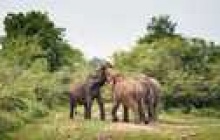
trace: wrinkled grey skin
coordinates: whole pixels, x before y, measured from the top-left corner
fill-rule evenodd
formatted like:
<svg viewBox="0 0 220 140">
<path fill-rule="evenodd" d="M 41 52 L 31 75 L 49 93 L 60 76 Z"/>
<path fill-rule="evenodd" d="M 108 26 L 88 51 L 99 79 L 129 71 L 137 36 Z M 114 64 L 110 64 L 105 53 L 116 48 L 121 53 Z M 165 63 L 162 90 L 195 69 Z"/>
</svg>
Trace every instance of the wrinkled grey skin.
<svg viewBox="0 0 220 140">
<path fill-rule="evenodd" d="M 96 71 L 95 75 L 89 75 L 86 80 L 82 83 L 79 83 L 72 88 L 70 92 L 70 118 L 73 119 L 74 115 L 75 107 L 76 109 L 77 104 L 80 104 L 84 106 L 84 118 L 87 119 L 91 119 L 91 110 L 93 101 L 96 99 L 99 107 L 100 112 L 100 116 L 101 120 L 105 120 L 105 111 L 104 106 L 103 99 L 100 92 L 101 87 L 105 84 L 106 80 L 106 78 L 104 74 L 104 67 L 102 67 L 97 70 Z"/>
<path fill-rule="evenodd" d="M 147 123 L 153 122 L 157 120 L 157 111 L 160 99 L 161 90 L 161 86 L 159 82 L 155 79 L 153 77 L 149 77 L 145 75 L 141 75 L 143 76 L 139 76 L 138 79 L 142 82 L 145 89 L 145 95 L 143 99 L 143 104 L 141 104 L 143 108 L 143 113 L 141 111 L 140 114 L 144 114 L 142 115 L 146 122 Z M 145 115 L 146 115 L 146 113 L 148 116 L 147 120 Z M 148 112 L 145 112 L 146 111 Z"/>
<path fill-rule="evenodd" d="M 136 96 L 133 97 L 133 101 L 137 103 L 138 107 L 135 111 L 135 123 L 138 123 L 143 122 L 146 124 L 153 122 L 155 122 L 157 119 L 157 109 L 159 101 L 160 87 L 159 83 L 153 78 L 145 76 L 146 77 L 136 77 L 135 79 L 138 84 L 141 84 L 143 90 L 137 91 Z M 117 111 L 121 103 L 120 100 L 114 99 L 112 111 L 112 115 L 113 121 L 118 121 L 117 115 Z M 129 107 L 124 104 L 122 102 L 124 112 L 123 121 L 125 122 L 129 122 L 129 109 L 130 107 L 131 110 L 132 106 L 129 106 Z"/>
<path fill-rule="evenodd" d="M 123 120 L 126 122 L 129 122 L 129 109 L 133 109 L 135 113 L 136 117 L 135 118 L 135 123 L 138 123 L 143 122 L 147 124 L 148 123 L 156 121 L 157 117 L 157 106 L 158 108 L 160 90 L 161 88 L 159 82 L 155 79 L 151 77 L 149 77 L 145 75 L 138 75 L 132 78 L 132 82 L 136 81 L 136 84 L 140 86 L 139 87 L 138 89 L 135 85 L 133 90 L 132 91 L 128 91 L 127 95 L 125 98 L 125 93 L 121 93 L 123 92 L 120 87 L 120 85 L 117 86 L 120 88 L 114 88 L 113 92 L 115 92 L 112 94 L 116 95 L 113 101 L 112 114 L 112 118 L 113 122 L 118 120 L 117 116 L 117 112 L 120 105 L 122 104 L 123 106 L 124 112 L 124 116 Z M 127 100 L 127 104 L 131 101 L 137 105 L 137 109 L 134 105 L 126 105 L 126 102 L 122 102 L 122 100 Z M 109 76 L 114 80 L 110 80 L 112 85 L 114 86 L 115 82 L 113 77 L 118 76 L 120 77 L 120 73 L 119 75 L 112 74 L 116 76 Z M 128 79 L 123 79 L 126 80 L 122 83 L 126 84 L 126 81 L 128 82 L 127 84 L 129 84 Z M 108 69 L 106 72 L 106 77 L 108 77 L 109 73 Z M 131 92 L 133 93 L 128 93 Z"/>
</svg>

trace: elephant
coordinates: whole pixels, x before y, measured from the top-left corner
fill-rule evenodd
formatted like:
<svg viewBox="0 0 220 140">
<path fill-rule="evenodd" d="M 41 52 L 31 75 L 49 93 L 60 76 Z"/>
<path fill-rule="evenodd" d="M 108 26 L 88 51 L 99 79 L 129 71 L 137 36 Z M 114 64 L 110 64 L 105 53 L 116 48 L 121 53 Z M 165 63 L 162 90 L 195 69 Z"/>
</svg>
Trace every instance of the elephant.
<svg viewBox="0 0 220 140">
<path fill-rule="evenodd" d="M 101 120 L 105 120 L 105 115 L 104 102 L 100 92 L 101 92 L 100 89 L 102 88 L 106 81 L 106 78 L 104 73 L 105 69 L 105 67 L 100 67 L 100 68 L 96 70 L 95 74 L 91 75 L 91 74 L 88 76 L 84 82 L 78 83 L 71 87 L 70 90 L 69 98 L 70 106 L 70 118 L 73 119 L 74 117 L 75 108 L 76 108 L 78 104 L 80 104 L 84 106 L 84 118 L 87 119 L 91 119 L 91 110 L 93 101 L 96 99 L 99 107 L 100 115 Z"/>
</svg>

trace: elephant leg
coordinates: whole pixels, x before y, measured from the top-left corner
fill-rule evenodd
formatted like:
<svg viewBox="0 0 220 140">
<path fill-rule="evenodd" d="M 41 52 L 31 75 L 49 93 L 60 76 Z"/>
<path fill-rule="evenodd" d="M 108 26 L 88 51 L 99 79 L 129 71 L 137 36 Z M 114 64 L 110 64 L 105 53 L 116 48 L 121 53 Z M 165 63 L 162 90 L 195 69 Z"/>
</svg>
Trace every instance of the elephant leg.
<svg viewBox="0 0 220 140">
<path fill-rule="evenodd" d="M 87 119 L 91 119 L 91 111 L 92 105 L 92 101 L 90 98 L 89 101 L 88 99 L 84 105 L 84 118 Z"/>
<path fill-rule="evenodd" d="M 154 121 L 157 121 L 158 119 L 158 115 L 159 111 L 158 113 L 159 109 L 158 111 L 160 100 L 160 95 L 159 97 L 160 91 L 161 90 L 156 90 L 154 96 L 154 107 L 153 105 L 154 109 L 153 107 L 154 113 Z"/>
<path fill-rule="evenodd" d="M 151 99 L 150 98 L 147 105 L 148 115 L 148 123 L 152 122 L 154 119 L 154 114 L 155 110 L 154 112 L 154 107 L 153 103 Z"/>
<path fill-rule="evenodd" d="M 118 121 L 117 115 L 117 111 L 119 107 L 120 103 L 119 101 L 114 101 L 112 111 L 112 121 L 116 122 L 117 121 Z"/>
<path fill-rule="evenodd" d="M 124 111 L 124 116 L 123 121 L 125 122 L 129 122 L 129 112 L 128 107 L 124 105 L 123 107 Z"/>
<path fill-rule="evenodd" d="M 146 118 L 145 117 L 144 104 L 145 106 L 144 102 L 140 101 L 138 102 L 138 106 L 139 120 L 140 122 L 144 122 L 145 124 Z"/>
<path fill-rule="evenodd" d="M 99 105 L 100 116 L 101 120 L 105 120 L 105 112 L 103 100 L 101 96 L 99 95 L 97 99 L 98 107 Z"/>
<path fill-rule="evenodd" d="M 132 107 L 134 114 L 134 122 L 135 124 L 139 124 L 141 121 L 140 113 L 138 112 L 140 112 L 140 108 L 137 102 L 136 102 L 134 103 L 133 103 Z"/>
<path fill-rule="evenodd" d="M 157 112 L 158 98 L 156 94 L 155 93 L 154 91 L 154 95 L 153 93 L 149 99 L 149 103 L 148 107 L 149 105 L 148 109 L 149 121 L 156 121 L 157 119 Z"/>
<path fill-rule="evenodd" d="M 71 98 L 70 99 L 70 119 L 73 119 L 74 115 L 74 110 L 76 106 L 76 104 L 75 99 Z"/>
<path fill-rule="evenodd" d="M 157 101 L 153 103 L 153 108 L 152 109 L 153 117 L 152 115 L 153 121 L 157 121 L 158 118 L 157 117 L 158 113 L 157 115 L 157 104 L 158 106 L 157 102 Z"/>
<path fill-rule="evenodd" d="M 148 117 L 148 122 L 152 122 L 153 120 L 153 110 L 152 105 L 149 105 L 148 108 L 148 115 L 149 119 Z"/>
<path fill-rule="evenodd" d="M 149 110 L 150 110 L 149 112 L 149 116 L 151 116 L 152 120 L 152 121 L 156 121 L 158 119 L 157 116 L 158 118 L 157 110 L 158 112 L 157 108 L 159 104 L 160 100 L 160 97 L 159 96 L 161 91 L 159 83 L 156 83 L 151 81 L 151 85 L 150 92 L 148 100 L 149 100 L 149 107 L 150 105 Z"/>
</svg>

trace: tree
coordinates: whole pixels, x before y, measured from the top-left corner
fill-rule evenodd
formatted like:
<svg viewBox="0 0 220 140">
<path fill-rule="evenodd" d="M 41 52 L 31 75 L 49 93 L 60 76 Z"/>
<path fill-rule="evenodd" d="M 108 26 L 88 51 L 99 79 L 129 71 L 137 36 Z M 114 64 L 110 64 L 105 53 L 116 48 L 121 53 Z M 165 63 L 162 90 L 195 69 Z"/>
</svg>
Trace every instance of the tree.
<svg viewBox="0 0 220 140">
<path fill-rule="evenodd" d="M 54 23 L 50 20 L 47 14 L 39 12 L 33 11 L 29 12 L 25 13 L 27 14 L 22 13 L 18 13 L 18 14 L 11 13 L 7 15 L 4 21 L 6 36 L 5 40 L 10 42 L 10 40 L 15 39 L 21 36 L 23 36 L 29 38 L 34 38 L 38 40 L 41 47 L 44 51 L 45 52 L 45 56 L 43 56 L 47 59 L 49 66 L 49 71 L 53 71 L 57 69 L 62 65 L 60 61 L 60 57 L 59 48 L 63 46 L 59 44 L 61 43 L 59 42 L 63 42 L 63 33 L 64 29 L 60 28 L 57 28 Z M 5 46 L 6 47 L 7 46 L 3 45 L 3 50 Z"/>
<path fill-rule="evenodd" d="M 166 15 L 161 15 L 157 17 L 155 17 L 155 16 L 151 18 L 151 22 L 147 25 L 146 30 L 147 30 L 147 34 L 140 38 L 138 41 L 139 44 L 155 42 L 153 41 L 166 37 L 170 37 L 175 36 L 175 31 L 177 24 L 178 23 L 173 22 L 170 18 L 170 16 Z"/>
</svg>

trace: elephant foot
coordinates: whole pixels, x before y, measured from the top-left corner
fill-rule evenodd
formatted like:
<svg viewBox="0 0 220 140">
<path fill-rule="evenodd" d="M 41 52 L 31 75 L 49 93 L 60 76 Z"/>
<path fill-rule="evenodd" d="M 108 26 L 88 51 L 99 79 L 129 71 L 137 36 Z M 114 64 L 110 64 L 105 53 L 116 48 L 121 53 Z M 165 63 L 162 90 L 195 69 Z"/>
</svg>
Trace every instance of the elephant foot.
<svg viewBox="0 0 220 140">
<path fill-rule="evenodd" d="M 156 121 L 153 119 L 148 119 L 143 122 L 146 124 L 154 124 Z"/>
<path fill-rule="evenodd" d="M 84 118 L 87 120 L 91 120 L 91 118 L 89 117 Z"/>
<path fill-rule="evenodd" d="M 101 117 L 101 121 L 105 121 L 105 117 Z"/>
<path fill-rule="evenodd" d="M 124 119 L 123 122 L 129 122 L 129 120 L 128 119 Z"/>
<path fill-rule="evenodd" d="M 150 120 L 146 120 L 145 119 L 144 124 L 149 124 L 150 122 Z"/>
<path fill-rule="evenodd" d="M 113 117 L 112 122 L 118 122 L 118 118 L 114 118 Z"/>
<path fill-rule="evenodd" d="M 70 114 L 69 118 L 72 119 L 74 118 L 72 114 Z"/>
<path fill-rule="evenodd" d="M 91 116 L 86 116 L 84 117 L 86 120 L 90 120 L 91 118 Z"/>
</svg>

